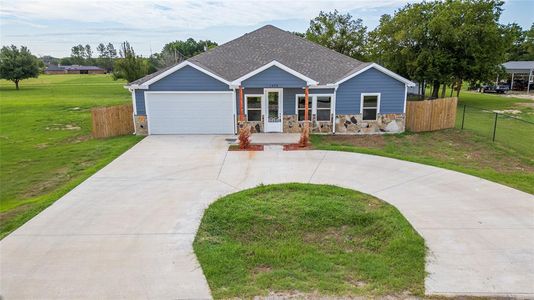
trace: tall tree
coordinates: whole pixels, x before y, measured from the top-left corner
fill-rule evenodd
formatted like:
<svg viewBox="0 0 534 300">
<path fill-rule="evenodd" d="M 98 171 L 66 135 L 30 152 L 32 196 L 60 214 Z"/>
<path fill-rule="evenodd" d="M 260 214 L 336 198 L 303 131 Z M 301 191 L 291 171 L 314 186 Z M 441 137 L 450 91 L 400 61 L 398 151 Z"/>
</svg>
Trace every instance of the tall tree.
<svg viewBox="0 0 534 300">
<path fill-rule="evenodd" d="M 198 54 L 208 50 L 217 46 L 217 43 L 209 40 L 201 40 L 197 41 L 192 38 L 190 38 L 184 41 L 179 40 L 168 43 L 164 46 L 161 52 L 153 55 L 150 59 L 152 68 L 159 69 L 173 65 Z"/>
<path fill-rule="evenodd" d="M 75 64 L 82 65 L 84 64 L 86 55 L 85 52 L 85 48 L 83 45 L 79 44 L 80 45 L 74 46 L 71 49 L 71 62 Z"/>
<path fill-rule="evenodd" d="M 136 55 L 134 50 L 129 43 L 126 41 L 122 43 L 120 53 L 120 58 L 117 59 L 114 64 L 113 77 L 115 80 L 120 79 L 124 79 L 130 82 L 134 81 L 148 74 L 148 64 L 147 60 L 141 57 Z"/>
<path fill-rule="evenodd" d="M 102 43 L 101 43 L 97 46 L 97 50 L 99 54 L 99 58 L 107 58 L 108 56 L 108 54 L 106 46 Z"/>
<path fill-rule="evenodd" d="M 29 78 L 36 78 L 44 66 L 43 62 L 31 53 L 26 46 L 21 46 L 19 50 L 15 45 L 1 47 L 0 53 L 0 78 L 15 82 L 16 90 L 19 90 L 19 81 Z"/>
<path fill-rule="evenodd" d="M 499 0 L 447 0 L 409 4 L 395 12 L 393 16 L 383 16 L 379 25 L 370 35 L 373 56 L 383 62 L 385 66 L 403 75 L 421 82 L 428 82 L 433 84 L 433 97 L 437 97 L 440 84 L 455 82 L 458 92 L 458 96 L 463 81 L 471 81 L 488 80 L 498 72 L 512 41 L 507 27 L 498 23 L 502 8 L 503 2 Z"/>
<path fill-rule="evenodd" d="M 86 46 L 85 44 L 84 50 L 85 48 L 85 53 L 83 54 L 85 54 L 84 58 L 87 60 L 91 60 L 92 59 L 92 55 L 93 53 L 90 45 L 88 43 Z"/>
<path fill-rule="evenodd" d="M 340 14 L 336 9 L 332 12 L 325 12 L 321 11 L 319 15 L 310 21 L 310 25 L 306 33 L 306 38 L 311 41 L 315 42 L 338 52 L 361 60 L 365 58 L 365 46 L 367 33 L 367 28 L 363 24 L 361 19 L 353 19 L 349 13 L 345 14 Z"/>
<path fill-rule="evenodd" d="M 97 50 L 99 54 L 97 61 L 97 65 L 101 67 L 106 69 L 107 71 L 111 71 L 113 66 L 113 60 L 107 46 L 102 43 L 101 43 L 97 46 Z"/>
<path fill-rule="evenodd" d="M 117 57 L 117 52 L 112 43 L 108 43 L 107 47 L 106 45 L 106 50 L 110 58 L 113 59 Z"/>
<path fill-rule="evenodd" d="M 523 30 L 519 25 L 515 24 L 511 24 L 508 28 L 509 34 L 513 40 L 513 45 L 509 50 L 507 54 L 507 60 L 512 61 L 521 61 L 525 60 L 530 61 L 534 60 L 534 22 L 528 30 Z"/>
</svg>

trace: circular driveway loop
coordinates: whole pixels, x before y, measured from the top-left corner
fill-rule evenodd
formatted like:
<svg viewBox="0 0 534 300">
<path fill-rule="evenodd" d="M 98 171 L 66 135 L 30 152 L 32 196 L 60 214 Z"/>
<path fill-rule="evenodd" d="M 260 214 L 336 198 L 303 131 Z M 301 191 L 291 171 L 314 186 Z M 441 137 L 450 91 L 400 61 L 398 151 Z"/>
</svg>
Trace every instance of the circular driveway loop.
<svg viewBox="0 0 534 300">
<path fill-rule="evenodd" d="M 534 297 L 534 196 L 514 189 L 468 175 L 429 166 L 376 156 L 352 153 L 319 151 L 301 151 L 227 152 L 227 143 L 224 136 L 149 136 L 47 209 L 0 242 L 0 294 L 6 299 L 40 298 L 71 299 L 91 298 L 126 299 L 146 298 L 161 299 L 210 298 L 209 286 L 192 251 L 192 242 L 205 208 L 220 196 L 263 183 L 302 182 L 339 185 L 373 195 L 395 205 L 424 238 L 429 249 L 426 267 L 428 274 L 425 283 L 426 294 L 464 295 L 482 295 Z"/>
</svg>

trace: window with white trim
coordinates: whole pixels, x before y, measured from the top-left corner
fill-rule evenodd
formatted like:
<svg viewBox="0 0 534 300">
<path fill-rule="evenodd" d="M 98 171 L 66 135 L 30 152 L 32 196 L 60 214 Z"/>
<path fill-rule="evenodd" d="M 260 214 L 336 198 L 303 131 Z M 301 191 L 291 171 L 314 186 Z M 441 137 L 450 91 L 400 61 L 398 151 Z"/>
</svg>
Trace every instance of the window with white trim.
<svg viewBox="0 0 534 300">
<path fill-rule="evenodd" d="M 313 115 L 315 115 L 315 120 L 324 122 L 331 121 L 332 103 L 333 95 L 329 94 L 319 94 L 317 95 L 309 95 L 308 98 L 309 103 L 308 118 L 309 121 L 312 121 Z M 305 103 L 305 95 L 296 95 L 296 101 L 297 121 L 304 121 Z"/>
<path fill-rule="evenodd" d="M 365 120 L 376 120 L 377 118 L 379 104 L 380 94 L 371 94 L 367 95 L 362 95 L 361 102 L 362 100 L 362 119 Z"/>
<path fill-rule="evenodd" d="M 297 95 L 297 111 L 298 109 L 297 117 L 298 121 L 305 121 L 305 96 L 301 95 Z M 312 105 L 313 101 L 311 96 L 309 96 L 308 99 L 308 120 L 310 121 L 312 117 Z"/>
<path fill-rule="evenodd" d="M 258 95 L 247 95 L 246 98 L 246 109 L 247 121 L 261 121 L 261 107 L 262 97 Z"/>
<path fill-rule="evenodd" d="M 317 121 L 330 121 L 331 115 L 331 107 L 332 97 L 330 96 L 317 96 L 316 99 L 316 117 Z"/>
</svg>

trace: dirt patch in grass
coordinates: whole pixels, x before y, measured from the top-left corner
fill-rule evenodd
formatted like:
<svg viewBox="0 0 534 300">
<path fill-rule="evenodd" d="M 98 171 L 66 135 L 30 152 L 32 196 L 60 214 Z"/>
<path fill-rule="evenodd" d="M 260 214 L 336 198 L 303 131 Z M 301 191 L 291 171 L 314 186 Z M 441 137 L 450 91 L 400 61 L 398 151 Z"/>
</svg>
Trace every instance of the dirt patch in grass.
<svg viewBox="0 0 534 300">
<path fill-rule="evenodd" d="M 12 219 L 22 214 L 26 211 L 31 208 L 32 204 L 26 204 L 18 206 L 16 208 L 2 212 L 0 212 L 0 224 L 6 224 Z"/>
<path fill-rule="evenodd" d="M 50 191 L 56 188 L 63 183 L 69 179 L 69 173 L 70 169 L 68 167 L 64 167 L 57 170 L 50 176 L 47 179 L 39 181 L 33 185 L 28 188 L 22 195 L 23 198 L 29 198 L 37 196 Z"/>
</svg>

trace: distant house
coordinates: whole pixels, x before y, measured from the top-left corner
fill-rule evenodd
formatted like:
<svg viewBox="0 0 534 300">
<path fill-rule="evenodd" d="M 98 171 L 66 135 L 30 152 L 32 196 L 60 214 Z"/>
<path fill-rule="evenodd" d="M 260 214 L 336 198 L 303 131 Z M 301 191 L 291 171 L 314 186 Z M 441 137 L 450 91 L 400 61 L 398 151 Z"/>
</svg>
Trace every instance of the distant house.
<svg viewBox="0 0 534 300">
<path fill-rule="evenodd" d="M 82 66 L 78 65 L 62 66 L 48 65 L 44 72 L 46 74 L 101 74 L 105 74 L 106 70 L 102 68 L 95 66 Z"/>
<path fill-rule="evenodd" d="M 503 64 L 507 74 L 509 74 L 507 81 L 510 87 L 510 90 L 525 91 L 530 92 L 534 81 L 534 61 L 510 61 Z"/>
</svg>

